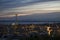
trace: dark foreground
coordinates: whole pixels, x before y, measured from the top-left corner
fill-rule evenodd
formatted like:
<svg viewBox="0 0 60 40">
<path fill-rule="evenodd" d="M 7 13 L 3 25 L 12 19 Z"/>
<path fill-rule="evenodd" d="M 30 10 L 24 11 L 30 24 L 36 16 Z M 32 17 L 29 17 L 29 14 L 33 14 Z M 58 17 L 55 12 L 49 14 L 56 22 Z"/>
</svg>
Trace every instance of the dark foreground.
<svg viewBox="0 0 60 40">
<path fill-rule="evenodd" d="M 26 24 L 24 25 L 25 24 L 21 25 L 20 24 L 18 25 L 6 25 L 0 24 L 0 40 L 60 40 L 60 23 L 58 24 L 28 24 L 30 25 Z M 50 27 L 49 28 L 49 29 L 46 28 Z M 50 35 L 49 33 L 50 30 Z"/>
<path fill-rule="evenodd" d="M 35 33 L 34 34 L 26 35 L 28 36 L 24 35 L 17 35 L 19 36 L 15 35 L 11 35 L 7 36 L 7 35 L 3 37 L 0 37 L 0 40 L 60 40 L 60 36 L 54 36 L 54 37 L 46 35 L 39 35 Z"/>
</svg>

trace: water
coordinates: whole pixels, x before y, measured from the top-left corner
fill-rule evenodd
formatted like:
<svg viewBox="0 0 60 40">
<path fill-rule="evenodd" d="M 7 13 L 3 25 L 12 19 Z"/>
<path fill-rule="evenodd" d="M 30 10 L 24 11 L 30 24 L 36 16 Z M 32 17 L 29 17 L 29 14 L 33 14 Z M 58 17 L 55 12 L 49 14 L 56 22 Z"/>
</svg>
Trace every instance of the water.
<svg viewBox="0 0 60 40">
<path fill-rule="evenodd" d="M 48 21 L 46 22 L 38 22 L 40 21 L 37 22 L 33 21 L 35 22 L 31 21 L 27 21 L 29 22 L 24 21 L 26 22 L 20 21 L 16 23 L 21 24 L 51 24 L 56 23 L 60 23 L 60 22 L 51 22 L 53 21 L 49 22 Z M 10 22 L 7 21 L 3 22 L 5 21 L 1 22 L 0 23 L 1 24 L 12 24 L 16 22 L 14 21 L 8 21 Z"/>
</svg>

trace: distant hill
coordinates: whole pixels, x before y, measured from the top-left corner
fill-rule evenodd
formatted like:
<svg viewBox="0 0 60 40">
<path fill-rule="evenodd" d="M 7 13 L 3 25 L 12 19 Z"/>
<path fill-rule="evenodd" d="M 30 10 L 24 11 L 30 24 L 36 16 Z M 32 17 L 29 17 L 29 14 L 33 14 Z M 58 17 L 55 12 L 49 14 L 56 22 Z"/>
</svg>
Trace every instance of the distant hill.
<svg viewBox="0 0 60 40">
<path fill-rule="evenodd" d="M 31 15 L 23 16 L 18 16 L 18 21 L 23 22 L 25 21 L 26 22 L 30 21 L 28 22 L 33 22 L 46 21 L 56 21 L 60 22 L 60 12 L 56 12 L 54 13 L 43 13 L 45 14 L 40 13 L 42 14 L 38 13 L 39 14 L 36 13 Z M 1 22 L 5 21 L 9 22 L 7 21 L 15 22 L 15 19 L 17 18 L 13 17 L 9 18 L 5 18 L 1 17 L 3 18 L 0 17 L 0 22 L 3 21 Z"/>
</svg>

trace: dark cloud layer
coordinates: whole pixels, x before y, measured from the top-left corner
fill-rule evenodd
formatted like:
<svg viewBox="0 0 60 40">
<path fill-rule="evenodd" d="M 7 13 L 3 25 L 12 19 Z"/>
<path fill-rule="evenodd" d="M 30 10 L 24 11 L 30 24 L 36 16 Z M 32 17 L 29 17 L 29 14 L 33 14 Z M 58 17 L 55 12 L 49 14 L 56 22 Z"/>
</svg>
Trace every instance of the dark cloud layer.
<svg viewBox="0 0 60 40">
<path fill-rule="evenodd" d="M 23 6 L 29 5 L 33 3 L 43 2 L 48 1 L 56 1 L 54 0 L 0 0 L 0 11 L 10 8 L 18 7 Z"/>
</svg>

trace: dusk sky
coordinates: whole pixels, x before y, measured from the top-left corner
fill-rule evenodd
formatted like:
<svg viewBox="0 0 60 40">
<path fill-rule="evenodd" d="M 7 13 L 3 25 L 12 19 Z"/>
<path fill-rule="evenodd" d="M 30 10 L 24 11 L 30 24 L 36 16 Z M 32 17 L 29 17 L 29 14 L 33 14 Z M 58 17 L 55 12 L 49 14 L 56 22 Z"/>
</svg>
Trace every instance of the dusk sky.
<svg viewBox="0 0 60 40">
<path fill-rule="evenodd" d="M 15 16 L 15 14 L 18 14 L 18 16 L 26 16 L 29 15 L 29 16 L 35 14 L 55 13 L 55 12 L 60 12 L 60 0 L 2 0 L 0 1 L 0 17 L 12 17 Z M 49 18 L 53 17 L 54 19 L 55 17 L 59 17 L 60 15 L 57 14 L 57 15 L 54 14 L 54 15 L 51 15 Z M 60 13 L 59 13 L 60 14 Z M 46 16 L 46 15 L 45 15 Z M 35 17 L 35 16 L 34 17 Z M 54 17 L 53 16 L 54 16 Z"/>
</svg>

